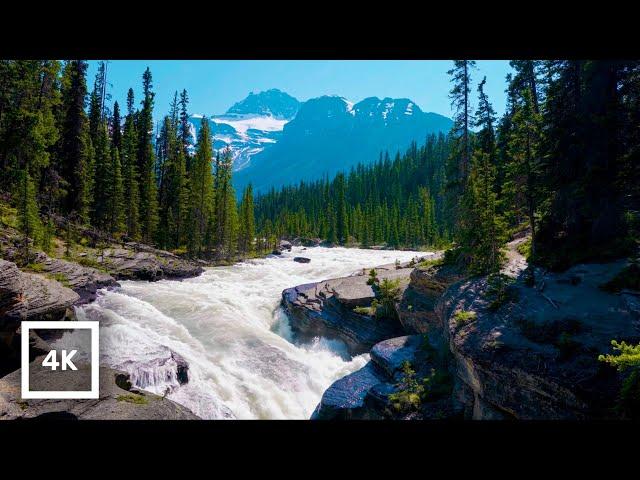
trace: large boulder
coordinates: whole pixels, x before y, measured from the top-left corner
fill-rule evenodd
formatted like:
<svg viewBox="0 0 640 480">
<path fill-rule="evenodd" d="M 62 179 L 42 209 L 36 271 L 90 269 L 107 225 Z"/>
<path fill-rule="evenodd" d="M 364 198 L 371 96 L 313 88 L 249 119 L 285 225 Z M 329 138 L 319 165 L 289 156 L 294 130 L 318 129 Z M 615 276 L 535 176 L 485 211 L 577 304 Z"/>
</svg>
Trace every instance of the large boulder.
<svg viewBox="0 0 640 480">
<path fill-rule="evenodd" d="M 312 260 L 306 257 L 294 257 L 294 259 L 293 260 L 298 263 L 310 263 L 311 261 Z"/>
<path fill-rule="evenodd" d="M 438 395 L 427 396 L 420 406 L 412 409 L 405 410 L 395 407 L 391 395 L 403 388 L 404 373 L 403 368 L 407 365 L 414 369 L 416 378 L 419 382 L 428 377 L 436 369 L 446 368 L 440 357 L 437 349 L 432 346 L 432 341 L 427 335 L 414 335 L 392 338 L 376 344 L 371 351 L 371 360 L 361 369 L 334 382 L 324 393 L 311 418 L 315 420 L 382 419 L 413 419 L 450 417 L 455 414 L 449 392 Z"/>
<path fill-rule="evenodd" d="M 99 374 L 100 382 L 99 399 L 77 400 L 50 400 L 38 399 L 21 400 L 21 370 L 17 370 L 0 379 L 0 419 L 35 419 L 39 418 L 64 419 L 115 420 L 183 420 L 198 419 L 198 417 L 184 407 L 166 398 L 131 387 L 129 374 L 101 366 Z M 33 373 L 39 377 L 32 377 L 32 382 L 37 382 L 40 388 L 48 390 L 69 390 L 75 378 L 81 378 L 83 371 L 91 369 L 87 364 L 77 362 L 78 371 L 67 371 L 68 375 L 52 375 L 43 369 L 33 369 Z M 41 362 L 44 357 L 40 355 L 33 362 Z M 87 388 L 79 384 L 78 389 Z"/>
<path fill-rule="evenodd" d="M 518 419 L 583 419 L 615 416 L 613 408 L 620 390 L 620 374 L 597 359 L 599 354 L 611 353 L 611 340 L 616 339 L 634 343 L 640 342 L 640 312 L 637 307 L 637 297 L 632 293 L 610 294 L 599 287 L 615 276 L 626 265 L 625 260 L 604 264 L 579 264 L 560 274 L 537 272 L 537 288 L 526 287 L 521 274 L 508 289 L 502 301 L 496 303 L 495 286 L 482 277 L 461 281 L 448 290 L 437 306 L 454 359 L 457 381 L 456 390 L 458 399 L 465 408 L 467 417 L 475 419 L 513 418 Z"/>
<path fill-rule="evenodd" d="M 24 320 L 61 320 L 71 315 L 71 308 L 80 298 L 78 294 L 56 281 L 37 274 L 25 273 L 19 270 L 14 263 L 0 260 L 0 375 L 19 367 L 20 340 L 19 333 L 20 322 Z"/>
<path fill-rule="evenodd" d="M 113 248 L 105 249 L 101 262 L 108 271 L 118 279 L 125 279 L 154 281 L 162 279 L 177 279 L 198 276 L 203 270 L 202 266 L 165 251 L 142 247 L 137 244 L 129 248 Z"/>
<path fill-rule="evenodd" d="M 284 290 L 282 294 L 282 303 L 289 316 L 291 327 L 295 335 L 303 339 L 309 339 L 320 336 L 342 340 L 346 344 L 350 354 L 355 355 L 367 352 L 378 342 L 402 334 L 402 326 L 395 319 L 379 319 L 367 314 L 356 313 L 355 307 L 369 307 L 376 296 L 373 288 L 367 284 L 368 270 L 364 269 L 351 276 L 338 278 L 315 283 L 301 285 Z M 394 265 L 387 265 L 376 268 L 379 280 L 386 278 L 399 281 L 401 292 L 408 286 L 412 268 L 405 265 L 398 268 Z"/>
</svg>

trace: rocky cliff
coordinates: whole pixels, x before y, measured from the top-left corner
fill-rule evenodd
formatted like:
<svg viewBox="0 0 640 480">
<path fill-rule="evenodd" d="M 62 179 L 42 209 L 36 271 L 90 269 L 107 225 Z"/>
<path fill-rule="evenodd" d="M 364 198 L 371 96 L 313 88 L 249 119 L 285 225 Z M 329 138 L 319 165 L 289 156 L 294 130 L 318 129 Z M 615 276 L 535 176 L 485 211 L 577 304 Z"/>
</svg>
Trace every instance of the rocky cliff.
<svg viewBox="0 0 640 480">
<path fill-rule="evenodd" d="M 516 248 L 526 239 L 522 238 L 508 244 L 508 261 L 500 275 L 468 278 L 448 265 L 424 265 L 411 269 L 398 308 L 401 332 L 411 335 L 384 340 L 370 348 L 371 360 L 364 368 L 335 382 L 325 393 L 312 418 L 317 419 L 380 418 L 414 418 L 521 419 L 570 420 L 620 417 L 617 407 L 623 376 L 614 369 L 598 361 L 598 355 L 611 352 L 611 339 L 640 342 L 640 292 L 624 290 L 613 294 L 601 287 L 620 273 L 629 261 L 577 265 L 562 273 L 551 273 L 535 269 L 535 286 L 528 286 L 524 279 L 525 261 Z M 430 389 L 436 374 L 449 380 L 440 382 L 437 396 Z M 322 318 L 324 303 L 318 302 L 314 318 Z M 420 395 L 420 401 L 410 402 L 412 392 Z M 353 325 L 346 317 L 342 322 Z"/>
</svg>

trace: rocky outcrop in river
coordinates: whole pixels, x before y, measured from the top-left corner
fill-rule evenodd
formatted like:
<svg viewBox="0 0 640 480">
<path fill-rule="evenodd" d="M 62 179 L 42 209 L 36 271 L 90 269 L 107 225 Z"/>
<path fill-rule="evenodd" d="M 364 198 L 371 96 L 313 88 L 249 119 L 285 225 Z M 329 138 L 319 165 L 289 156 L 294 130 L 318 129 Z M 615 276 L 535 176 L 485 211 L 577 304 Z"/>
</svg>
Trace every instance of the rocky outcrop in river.
<svg viewBox="0 0 640 480">
<path fill-rule="evenodd" d="M 369 351 L 373 345 L 383 340 L 403 334 L 403 327 L 396 319 L 377 319 L 369 315 L 358 313 L 354 310 L 358 307 L 369 307 L 376 296 L 372 286 L 368 284 L 368 269 L 363 269 L 354 275 L 315 283 L 301 285 L 284 290 L 282 294 L 282 303 L 289 316 L 292 330 L 299 338 L 308 339 L 319 336 L 340 339 L 346 344 L 350 354 L 355 355 Z M 404 292 L 409 284 L 412 267 L 407 264 L 397 266 L 392 264 L 375 268 L 380 282 L 384 279 L 398 280 L 400 284 L 400 291 Z"/>
</svg>

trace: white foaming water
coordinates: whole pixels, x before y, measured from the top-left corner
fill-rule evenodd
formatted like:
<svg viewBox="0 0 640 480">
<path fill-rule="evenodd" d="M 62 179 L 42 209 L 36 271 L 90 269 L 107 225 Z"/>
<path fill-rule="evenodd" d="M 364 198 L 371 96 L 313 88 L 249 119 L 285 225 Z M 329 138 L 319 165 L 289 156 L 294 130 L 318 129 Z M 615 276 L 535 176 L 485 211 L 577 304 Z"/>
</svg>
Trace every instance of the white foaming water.
<svg viewBox="0 0 640 480">
<path fill-rule="evenodd" d="M 286 316 L 279 305 L 282 290 L 299 284 L 348 275 L 362 268 L 411 259 L 426 253 L 406 251 L 383 251 L 337 248 L 308 248 L 294 247 L 292 252 L 224 267 L 208 268 L 201 276 L 181 281 L 163 281 L 157 282 L 123 281 L 119 290 L 103 292 L 95 302 L 77 310 L 79 320 L 100 320 L 101 363 L 129 372 L 134 385 L 167 397 L 185 406 L 202 418 L 279 419 L 308 419 L 325 390 L 333 381 L 362 367 L 368 359 L 366 353 L 346 361 L 345 348 L 341 342 L 317 338 L 312 343 L 298 344 L 293 342 Z M 176 373 L 176 363 L 172 351 L 184 358 L 189 366 L 189 382 L 180 386 Z M 293 262 L 295 255 L 312 259 L 308 264 Z M 63 345 L 69 338 L 62 337 L 58 342 Z"/>
</svg>

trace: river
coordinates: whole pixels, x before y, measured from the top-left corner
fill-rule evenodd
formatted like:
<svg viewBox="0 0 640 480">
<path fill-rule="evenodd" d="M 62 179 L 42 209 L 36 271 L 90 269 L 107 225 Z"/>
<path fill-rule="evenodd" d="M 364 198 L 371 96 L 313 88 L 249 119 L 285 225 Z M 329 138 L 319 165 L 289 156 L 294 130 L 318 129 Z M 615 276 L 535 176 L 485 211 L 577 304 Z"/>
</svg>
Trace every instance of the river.
<svg viewBox="0 0 640 480">
<path fill-rule="evenodd" d="M 287 287 L 350 274 L 362 268 L 400 261 L 406 261 L 425 252 L 389 251 L 320 247 L 305 249 L 295 246 L 291 252 L 236 264 L 232 266 L 208 268 L 201 276 L 181 281 L 164 280 L 159 282 L 123 281 L 119 289 L 101 292 L 96 301 L 77 310 L 78 320 L 100 320 L 100 363 L 129 372 L 135 386 L 166 396 L 206 419 L 234 418 L 243 419 L 308 419 L 325 390 L 333 381 L 362 367 L 368 360 L 367 354 L 348 359 L 342 343 L 319 338 L 309 343 L 296 343 L 292 338 L 287 319 L 280 306 L 281 291 Z M 175 374 L 175 361 L 171 359 L 171 352 L 176 352 L 189 363 L 189 382 L 180 386 Z M 307 264 L 293 262 L 294 256 L 306 256 L 312 260 Z"/>
</svg>

